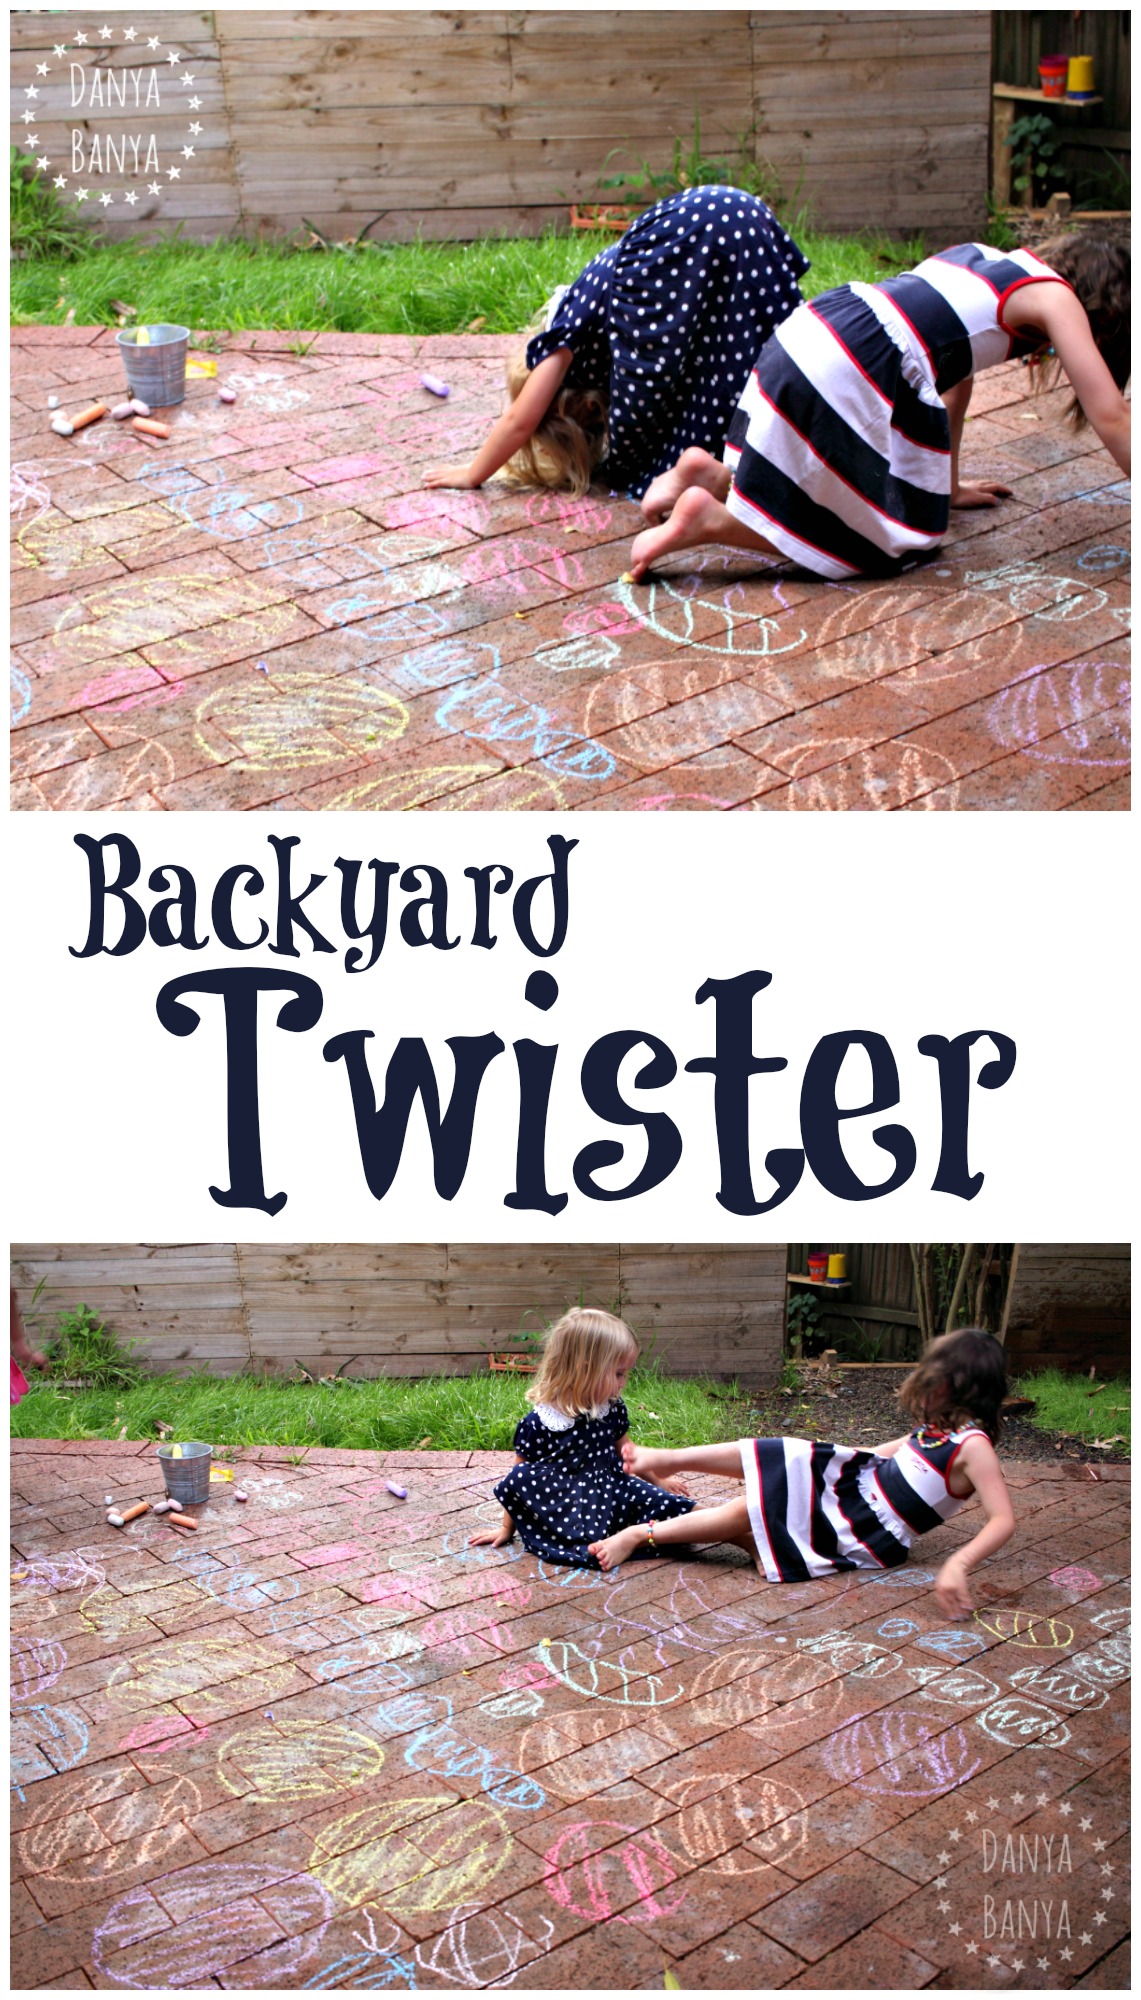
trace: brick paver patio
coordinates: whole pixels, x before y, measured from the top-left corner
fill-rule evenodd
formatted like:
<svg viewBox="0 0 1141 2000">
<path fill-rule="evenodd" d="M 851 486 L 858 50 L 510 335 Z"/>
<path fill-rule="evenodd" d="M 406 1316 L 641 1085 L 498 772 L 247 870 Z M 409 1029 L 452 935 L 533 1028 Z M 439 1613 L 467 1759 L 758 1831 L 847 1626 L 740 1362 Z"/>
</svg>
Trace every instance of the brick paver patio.
<svg viewBox="0 0 1141 2000">
<path fill-rule="evenodd" d="M 545 1568 L 525 1554 L 468 1549 L 472 1527 L 496 1517 L 488 1486 L 507 1455 L 249 1451 L 239 1466 L 249 1505 L 218 1485 L 192 1536 L 149 1514 L 120 1532 L 104 1524 L 103 1495 L 159 1494 L 153 1446 L 13 1441 L 14 1986 L 660 1988 L 847 1988 L 1127 1986 L 1128 1467 L 1009 1464 L 1019 1536 L 978 1578 L 979 1609 L 954 1628 L 936 1614 L 931 1567 L 974 1527 L 970 1513 L 926 1539 L 914 1567 L 773 1589 L 733 1558 L 629 1563 L 615 1576 Z"/>
<path fill-rule="evenodd" d="M 504 341 L 255 333 L 224 338 L 218 372 L 239 394 L 226 408 L 208 381 L 192 381 L 167 444 L 149 443 L 108 417 L 64 440 L 49 431 L 49 394 L 66 410 L 124 394 L 120 359 L 107 329 L 29 327 L 13 331 L 15 805 L 23 809 L 444 808 L 1123 809 L 1127 795 L 1127 487 L 1097 441 L 1064 428 L 1059 393 L 1031 402 L 1017 364 L 981 378 L 967 435 L 966 470 L 1007 479 L 1016 497 L 994 513 L 958 515 L 941 555 L 897 580 L 833 586 L 717 551 L 672 558 L 650 585 L 623 583 L 638 510 L 601 488 L 582 501 L 503 490 L 428 492 L 419 482 L 429 462 L 469 453 L 501 406 Z M 423 369 L 450 381 L 446 403 L 422 389 Z"/>
</svg>

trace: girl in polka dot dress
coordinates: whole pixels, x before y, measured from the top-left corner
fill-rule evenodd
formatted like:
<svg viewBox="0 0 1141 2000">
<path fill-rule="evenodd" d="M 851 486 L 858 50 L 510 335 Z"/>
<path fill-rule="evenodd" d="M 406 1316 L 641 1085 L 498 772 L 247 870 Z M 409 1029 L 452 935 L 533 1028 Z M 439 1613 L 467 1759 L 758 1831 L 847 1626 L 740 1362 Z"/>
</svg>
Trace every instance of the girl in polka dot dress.
<svg viewBox="0 0 1141 2000">
<path fill-rule="evenodd" d="M 758 348 L 802 300 L 797 280 L 809 267 L 806 259 L 764 202 L 733 187 L 701 186 L 673 195 L 642 213 L 618 241 L 594 258 L 559 300 L 547 326 L 507 370 L 512 404 L 470 462 L 434 467 L 426 477 L 428 486 L 478 487 L 506 464 L 513 482 L 583 492 L 604 456 L 607 480 L 636 498 L 690 446 L 719 453 Z"/>
<path fill-rule="evenodd" d="M 639 1351 L 632 1332 L 622 1319 L 594 1309 L 574 1309 L 565 1314 L 548 1333 L 540 1366 L 527 1398 L 536 1406 L 518 1425 L 514 1441 L 517 1463 L 493 1491 L 505 1510 L 500 1527 L 470 1536 L 471 1545 L 506 1546 L 518 1530 L 528 1551 L 542 1559 L 571 1566 L 600 1567 L 589 1545 L 633 1524 L 676 1517 L 692 1510 L 694 1503 L 676 1481 L 652 1482 L 624 1471 L 619 1453 L 628 1441 L 628 1415 L 620 1394 Z"/>
</svg>

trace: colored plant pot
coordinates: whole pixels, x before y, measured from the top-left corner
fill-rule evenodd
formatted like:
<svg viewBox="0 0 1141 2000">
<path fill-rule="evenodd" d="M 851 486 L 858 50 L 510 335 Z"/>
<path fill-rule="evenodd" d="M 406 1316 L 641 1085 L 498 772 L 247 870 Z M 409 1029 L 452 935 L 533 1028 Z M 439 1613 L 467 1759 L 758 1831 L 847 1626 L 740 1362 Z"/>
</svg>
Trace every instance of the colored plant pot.
<svg viewBox="0 0 1141 2000">
<path fill-rule="evenodd" d="M 828 1256 L 826 1252 L 819 1254 L 810 1254 L 808 1258 L 808 1272 L 811 1279 L 818 1281 L 824 1281 L 828 1273 Z"/>
<path fill-rule="evenodd" d="M 1067 84 L 1067 96 L 1081 100 L 1095 96 L 1094 66 L 1092 56 L 1071 56 L 1068 63 Z"/>
<path fill-rule="evenodd" d="M 536 1363 L 532 1360 L 521 1356 L 506 1353 L 488 1353 L 489 1368 L 493 1372 L 508 1372 L 520 1374 L 531 1374 L 535 1372 Z"/>
<path fill-rule="evenodd" d="M 574 229 L 621 234 L 630 226 L 639 211 L 631 204 L 576 204 L 570 208 L 570 222 Z"/>
<path fill-rule="evenodd" d="M 1053 99 L 1063 99 L 1066 94 L 1069 63 L 1069 59 L 1061 54 L 1042 58 L 1039 64 L 1039 73 L 1041 88 L 1045 97 Z"/>
</svg>

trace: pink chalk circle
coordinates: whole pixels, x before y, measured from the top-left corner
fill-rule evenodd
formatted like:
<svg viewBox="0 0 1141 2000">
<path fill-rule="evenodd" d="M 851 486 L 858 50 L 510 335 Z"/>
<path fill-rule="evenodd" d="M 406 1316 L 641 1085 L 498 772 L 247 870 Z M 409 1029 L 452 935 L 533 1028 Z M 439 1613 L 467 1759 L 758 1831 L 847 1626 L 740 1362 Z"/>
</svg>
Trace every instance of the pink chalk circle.
<svg viewBox="0 0 1141 2000">
<path fill-rule="evenodd" d="M 625 1823 L 585 1820 L 566 1829 L 546 1853 L 544 1883 L 554 1902 L 589 1921 L 603 1923 L 613 1918 L 633 1925 L 648 1924 L 675 1911 L 685 1898 L 685 1888 L 677 1881 L 677 1872 L 665 1848 L 646 1830 L 634 1836 Z M 607 1844 L 616 1833 L 630 1836 L 619 1844 Z M 627 1899 L 630 1886 L 638 1892 L 632 1905 Z M 621 1907 L 613 1907 L 616 1890 Z"/>
<path fill-rule="evenodd" d="M 1062 1590 L 1077 1594 L 1086 1594 L 1101 1587 L 1101 1579 L 1091 1571 L 1080 1566 L 1066 1566 L 1050 1573 L 1049 1581 Z"/>
</svg>

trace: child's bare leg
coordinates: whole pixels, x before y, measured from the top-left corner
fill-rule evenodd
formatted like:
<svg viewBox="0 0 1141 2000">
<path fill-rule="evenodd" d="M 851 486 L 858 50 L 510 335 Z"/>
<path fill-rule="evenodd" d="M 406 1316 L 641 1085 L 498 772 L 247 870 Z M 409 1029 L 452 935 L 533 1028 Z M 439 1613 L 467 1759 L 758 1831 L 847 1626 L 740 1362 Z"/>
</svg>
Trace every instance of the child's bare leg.
<svg viewBox="0 0 1141 2000">
<path fill-rule="evenodd" d="M 679 1472 L 695 1471 L 741 1479 L 743 1474 L 739 1445 L 730 1443 L 669 1450 L 641 1447 L 627 1440 L 621 1449 L 624 1471 L 660 1485 L 665 1478 Z"/>
<path fill-rule="evenodd" d="M 652 563 L 667 554 L 712 543 L 718 543 L 770 556 L 779 556 L 781 552 L 743 523 L 712 493 L 700 486 L 691 486 L 680 494 L 669 516 L 661 525 L 645 530 L 634 539 L 631 552 L 631 570 L 634 581 L 642 580 Z"/>
<path fill-rule="evenodd" d="M 727 497 L 731 480 L 730 470 L 724 463 L 699 447 L 690 447 L 683 452 L 674 467 L 657 477 L 648 488 L 641 501 L 641 510 L 648 523 L 655 525 L 661 523 L 671 512 L 682 492 L 693 486 L 700 486 L 723 502 Z"/>
<path fill-rule="evenodd" d="M 653 1524 L 654 1551 L 665 1550 L 674 1545 L 710 1542 L 729 1542 L 746 1548 L 755 1556 L 756 1550 L 749 1523 L 747 1501 L 742 1497 L 721 1505 L 695 1510 L 689 1514 Z M 602 1570 L 611 1569 L 645 1546 L 649 1538 L 650 1523 L 639 1523 L 589 1545 Z"/>
</svg>

